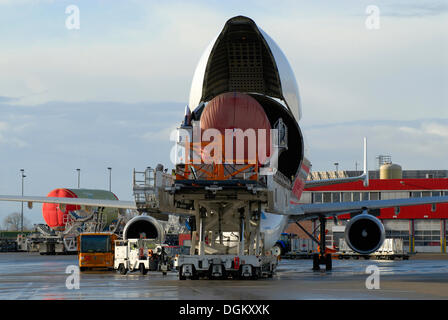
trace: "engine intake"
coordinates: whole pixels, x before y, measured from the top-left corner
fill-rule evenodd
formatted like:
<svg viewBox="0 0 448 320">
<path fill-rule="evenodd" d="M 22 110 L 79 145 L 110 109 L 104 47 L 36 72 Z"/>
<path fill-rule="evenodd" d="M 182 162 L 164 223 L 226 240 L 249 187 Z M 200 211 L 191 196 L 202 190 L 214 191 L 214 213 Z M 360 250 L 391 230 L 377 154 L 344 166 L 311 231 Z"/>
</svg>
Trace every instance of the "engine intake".
<svg viewBox="0 0 448 320">
<path fill-rule="evenodd" d="M 125 240 L 130 239 L 139 239 L 143 233 L 146 239 L 155 239 L 159 241 L 157 242 L 163 243 L 165 238 L 164 229 L 160 222 L 154 218 L 150 216 L 137 216 L 128 221 L 124 228 L 123 233 L 123 237 Z"/>
<path fill-rule="evenodd" d="M 364 213 L 352 218 L 346 226 L 345 237 L 347 243 L 352 250 L 361 254 L 369 254 L 374 252 L 380 248 L 384 241 L 385 237 L 385 230 L 383 225 L 380 220 L 370 214 Z"/>
</svg>

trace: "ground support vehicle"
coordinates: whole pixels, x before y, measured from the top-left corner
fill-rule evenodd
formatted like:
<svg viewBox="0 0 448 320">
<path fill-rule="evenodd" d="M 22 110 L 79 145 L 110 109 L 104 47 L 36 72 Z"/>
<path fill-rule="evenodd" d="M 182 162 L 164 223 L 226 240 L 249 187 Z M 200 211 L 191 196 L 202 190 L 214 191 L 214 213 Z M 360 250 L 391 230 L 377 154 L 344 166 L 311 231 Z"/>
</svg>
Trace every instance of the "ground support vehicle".
<svg viewBox="0 0 448 320">
<path fill-rule="evenodd" d="M 117 240 L 115 244 L 114 269 L 124 275 L 128 272 L 139 271 L 142 275 L 146 275 L 150 271 L 160 271 L 165 275 L 168 270 L 168 261 L 166 253 L 163 247 L 152 239 L 129 239 L 127 240 Z"/>
<path fill-rule="evenodd" d="M 110 232 L 90 232 L 86 233 L 81 233 L 78 237 L 78 247 L 79 249 L 78 256 L 80 271 L 84 271 L 93 268 L 98 268 L 113 269 L 114 263 L 115 240 L 117 239 L 117 235 Z"/>
<path fill-rule="evenodd" d="M 403 247 L 403 240 L 399 239 L 389 238 L 390 239 L 385 239 L 383 244 L 378 250 L 371 254 L 367 255 L 358 254 L 349 248 L 344 239 L 340 239 L 339 246 L 339 251 L 333 255 L 341 260 L 344 259 L 363 259 L 370 260 L 368 259 L 383 260 L 393 260 L 397 259 L 408 260 L 409 256 L 405 251 Z"/>
<path fill-rule="evenodd" d="M 184 280 L 188 278 L 194 280 L 202 278 L 213 279 L 256 279 L 264 277 L 272 277 L 275 271 L 278 261 L 277 257 L 273 256 L 261 256 L 249 255 L 245 256 L 225 255 L 181 255 L 174 258 L 174 266 L 179 271 L 179 280 Z"/>
<path fill-rule="evenodd" d="M 0 237 L 0 252 L 17 252 L 17 243 L 15 240 L 9 239 L 1 239 Z"/>
<path fill-rule="evenodd" d="M 190 251 L 190 247 L 188 246 L 175 246 L 165 245 L 163 246 L 165 253 L 166 251 L 167 259 L 167 269 L 170 270 L 175 270 L 174 263 L 176 257 L 180 255 L 188 255 Z"/>
<path fill-rule="evenodd" d="M 312 259 L 313 257 L 313 253 L 303 252 L 289 252 L 291 253 L 286 253 L 286 254 L 281 256 L 281 259 L 295 260 L 302 259 Z"/>
<path fill-rule="evenodd" d="M 175 203 L 180 203 L 181 207 L 195 212 L 194 218 L 191 218 L 192 234 L 192 243 L 189 255 L 180 255 L 175 258 L 174 266 L 179 273 L 179 280 L 204 278 L 215 279 L 255 279 L 263 277 L 272 277 L 278 262 L 278 257 L 265 253 L 263 237 L 260 231 L 260 218 L 262 204 L 267 201 L 267 192 L 265 187 L 261 186 L 255 181 L 240 180 L 236 181 L 187 181 L 177 181 L 175 187 L 170 189 Z M 193 211 L 188 206 L 195 209 Z"/>
<path fill-rule="evenodd" d="M 282 259 L 305 259 L 312 258 L 312 254 L 317 251 L 317 244 L 311 239 L 304 239 L 298 238 L 297 234 L 287 233 L 282 233 L 279 239 L 276 244 L 271 250 L 272 254 L 278 256 L 280 255 Z"/>
<path fill-rule="evenodd" d="M 195 279 L 202 277 L 223 278 L 230 277 L 234 279 L 242 277 L 249 278 L 272 277 L 279 259 L 270 253 L 270 247 L 265 250 L 265 236 L 260 229 L 262 211 L 280 210 L 284 208 L 273 208 L 274 192 L 268 189 L 267 180 L 273 186 L 288 183 L 279 172 L 270 176 L 258 176 L 258 163 L 246 165 L 236 168 L 223 165 L 196 167 L 192 163 L 176 166 L 175 176 L 165 174 L 162 169 L 148 169 L 144 173 L 143 184 L 136 184 L 135 174 L 140 172 L 134 172 L 134 194 L 138 210 L 150 215 L 162 212 L 170 212 L 187 218 L 191 230 L 190 250 L 189 254 L 180 254 L 175 258 L 174 266 L 179 273 L 180 279 L 190 278 Z M 228 177 L 221 177 L 226 172 L 230 172 Z M 195 178 L 191 179 L 191 172 L 195 173 Z M 206 179 L 199 175 L 210 175 Z M 285 193 L 277 196 L 286 197 Z"/>
</svg>

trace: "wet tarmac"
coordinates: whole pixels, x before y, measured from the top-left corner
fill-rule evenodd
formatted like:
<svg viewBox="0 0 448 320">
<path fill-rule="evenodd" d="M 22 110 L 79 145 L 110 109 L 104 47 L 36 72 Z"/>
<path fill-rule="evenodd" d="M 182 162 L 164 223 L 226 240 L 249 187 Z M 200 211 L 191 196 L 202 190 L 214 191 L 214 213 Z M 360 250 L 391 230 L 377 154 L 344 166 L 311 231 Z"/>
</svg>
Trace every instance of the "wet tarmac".
<svg viewBox="0 0 448 320">
<path fill-rule="evenodd" d="M 176 272 L 170 272 L 166 277 L 157 272 L 151 272 L 144 276 L 137 273 L 119 274 L 115 272 L 99 271 L 82 272 L 77 283 L 76 274 L 70 272 L 70 266 L 77 266 L 77 256 L 42 256 L 38 254 L 20 253 L 0 253 L 0 300 L 122 300 L 126 299 L 183 300 L 256 300 L 359 299 L 366 300 L 399 299 L 448 299 L 448 260 L 444 257 L 428 257 L 424 259 L 397 260 L 393 261 L 358 260 L 333 260 L 333 270 L 329 272 L 321 271 L 315 272 L 311 270 L 312 260 L 281 260 L 277 273 L 272 279 L 250 280 L 195 280 L 178 281 Z"/>
</svg>

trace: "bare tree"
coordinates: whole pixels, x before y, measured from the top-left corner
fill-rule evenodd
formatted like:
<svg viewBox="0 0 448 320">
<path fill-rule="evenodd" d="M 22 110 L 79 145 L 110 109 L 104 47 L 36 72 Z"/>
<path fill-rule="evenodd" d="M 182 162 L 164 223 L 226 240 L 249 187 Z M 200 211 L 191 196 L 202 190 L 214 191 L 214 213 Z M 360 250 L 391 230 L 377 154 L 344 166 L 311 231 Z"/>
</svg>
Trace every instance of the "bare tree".
<svg viewBox="0 0 448 320">
<path fill-rule="evenodd" d="M 20 231 L 21 229 L 21 213 L 15 212 L 8 215 L 8 216 L 4 218 L 3 223 L 5 230 L 10 231 Z M 23 220 L 24 230 L 26 230 L 30 228 L 30 224 L 29 220 L 25 217 L 23 217 Z"/>
</svg>

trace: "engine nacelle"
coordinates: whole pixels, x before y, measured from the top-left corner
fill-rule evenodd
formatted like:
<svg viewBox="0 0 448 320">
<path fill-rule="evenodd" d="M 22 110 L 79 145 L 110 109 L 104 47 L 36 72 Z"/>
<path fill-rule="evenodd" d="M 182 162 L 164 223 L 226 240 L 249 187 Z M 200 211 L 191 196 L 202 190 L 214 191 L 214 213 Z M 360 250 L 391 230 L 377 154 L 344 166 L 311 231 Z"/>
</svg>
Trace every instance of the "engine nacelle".
<svg viewBox="0 0 448 320">
<path fill-rule="evenodd" d="M 154 218 L 150 216 L 136 216 L 127 222 L 124 228 L 123 233 L 123 240 L 132 239 L 139 239 L 144 232 L 145 239 L 156 239 L 159 243 L 163 243 L 165 239 L 165 234 L 164 229 L 162 225 L 159 221 Z"/>
<path fill-rule="evenodd" d="M 372 215 L 367 213 L 363 213 L 352 218 L 346 226 L 345 233 L 345 240 L 351 249 L 361 254 L 369 254 L 374 252 L 380 248 L 384 241 L 385 237 L 385 230 L 381 221 Z"/>
</svg>

